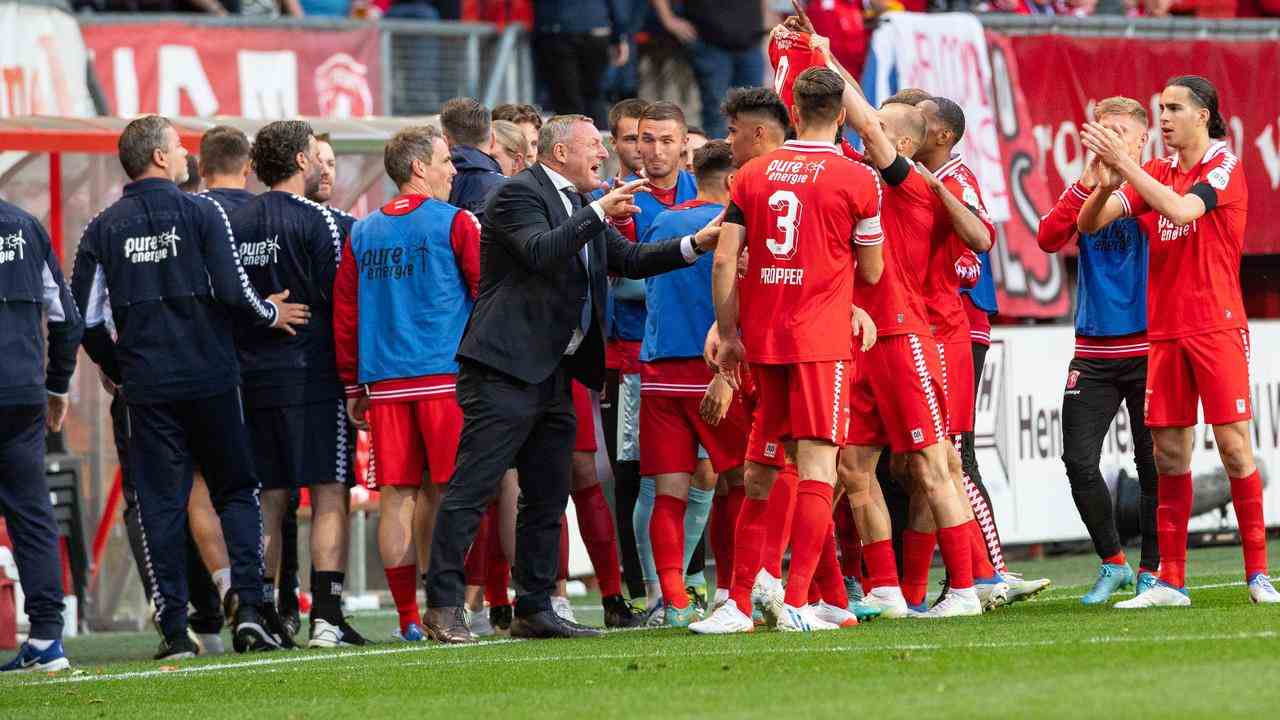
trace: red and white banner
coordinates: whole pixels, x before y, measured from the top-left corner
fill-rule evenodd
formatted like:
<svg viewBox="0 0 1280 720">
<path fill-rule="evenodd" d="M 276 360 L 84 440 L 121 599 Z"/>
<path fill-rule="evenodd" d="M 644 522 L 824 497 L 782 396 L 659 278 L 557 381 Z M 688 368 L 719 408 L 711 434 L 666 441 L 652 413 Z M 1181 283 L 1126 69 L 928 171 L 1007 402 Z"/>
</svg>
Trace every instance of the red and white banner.
<svg viewBox="0 0 1280 720">
<path fill-rule="evenodd" d="M 1067 37 L 1060 35 L 1002 37 L 1002 43 L 1016 59 L 1022 91 L 1026 97 L 1036 145 L 1036 166 L 1043 167 L 1053 197 L 1083 172 L 1084 156 L 1078 128 L 1090 116 L 1095 101 L 1119 94 L 1139 100 L 1150 113 L 1150 131 L 1143 159 L 1168 154 L 1159 131 L 1159 95 L 1167 79 L 1178 74 L 1195 74 L 1207 77 L 1217 86 L 1233 149 L 1243 160 L 1251 202 L 1244 250 L 1248 254 L 1280 254 L 1280 207 L 1273 201 L 1280 182 L 1280 82 L 1280 44 L 1272 42 L 1246 42 Z"/>
<path fill-rule="evenodd" d="M 77 23 L 68 13 L 49 8 L 9 3 L 0 5 L 0 68 L 0 117 L 27 115 L 86 116 L 95 114 L 86 83 L 86 52 Z"/>
<path fill-rule="evenodd" d="M 997 225 L 998 237 L 989 258 L 1001 315 L 1012 317 L 1052 318 L 1067 315 L 1071 305 L 1062 258 L 1043 254 L 1035 240 L 1039 217 L 1049 209 L 1052 198 L 1040 167 L 1044 160 L 1037 154 L 1031 119 L 1018 77 L 1017 67 L 1002 37 L 987 33 L 973 14 L 933 14 L 895 13 L 888 15 L 873 34 L 862 85 L 874 105 L 902 89 L 912 87 L 953 100 L 965 110 L 966 130 L 956 149 L 979 179 L 989 213 Z"/>
<path fill-rule="evenodd" d="M 150 24 L 86 24 L 83 28 L 84 41 L 93 54 L 98 76 L 114 115 L 128 117 L 147 112 L 173 116 L 231 115 L 265 120 L 300 116 L 359 117 L 382 114 L 378 30 L 372 26 L 355 30 L 331 30 L 216 27 L 167 22 Z"/>
</svg>

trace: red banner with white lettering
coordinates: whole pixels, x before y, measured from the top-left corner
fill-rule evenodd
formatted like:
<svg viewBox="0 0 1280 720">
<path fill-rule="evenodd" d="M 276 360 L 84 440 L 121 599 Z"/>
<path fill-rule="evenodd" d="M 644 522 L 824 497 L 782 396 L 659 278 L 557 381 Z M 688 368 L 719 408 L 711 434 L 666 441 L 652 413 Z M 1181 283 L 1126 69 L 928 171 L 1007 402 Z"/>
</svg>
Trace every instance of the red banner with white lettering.
<svg viewBox="0 0 1280 720">
<path fill-rule="evenodd" d="M 114 115 L 128 117 L 147 112 L 179 117 L 226 115 L 265 119 L 279 119 L 299 116 L 358 117 L 382 114 L 378 30 L 373 26 L 352 30 L 233 28 L 165 22 L 138 24 L 86 24 L 81 27 L 86 46 L 93 52 L 96 71 Z"/>
<path fill-rule="evenodd" d="M 1280 44 L 1265 42 L 1243 42 L 1070 37 L 1055 35 L 1000 38 L 1018 62 L 1021 88 L 1027 100 L 1038 157 L 1054 197 L 1083 173 L 1084 157 L 1078 128 L 1090 116 L 1094 103 L 1109 96 L 1124 95 L 1140 101 L 1150 114 L 1150 128 L 1143 160 L 1173 152 L 1164 146 L 1159 129 L 1159 95 L 1168 78 L 1182 74 L 1200 74 L 1211 80 L 1219 91 L 1221 111 L 1228 124 L 1229 142 L 1244 164 L 1250 197 L 1245 249 L 1246 254 L 1280 254 L 1280 207 L 1273 201 L 1280 182 L 1280 134 L 1277 101 L 1280 96 Z"/>
</svg>

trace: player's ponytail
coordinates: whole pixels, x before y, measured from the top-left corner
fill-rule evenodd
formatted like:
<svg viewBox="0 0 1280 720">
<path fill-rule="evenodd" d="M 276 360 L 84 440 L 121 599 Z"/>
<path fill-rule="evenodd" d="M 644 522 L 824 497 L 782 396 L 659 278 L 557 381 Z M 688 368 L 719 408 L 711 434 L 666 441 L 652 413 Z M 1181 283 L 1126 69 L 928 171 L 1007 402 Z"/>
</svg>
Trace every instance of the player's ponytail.
<svg viewBox="0 0 1280 720">
<path fill-rule="evenodd" d="M 1211 139 L 1224 139 L 1227 135 L 1227 127 L 1219 108 L 1219 99 L 1217 91 L 1213 84 L 1204 77 L 1193 75 L 1176 76 L 1168 81 L 1167 86 L 1180 86 L 1187 89 L 1196 103 L 1209 111 L 1208 133 Z"/>
</svg>

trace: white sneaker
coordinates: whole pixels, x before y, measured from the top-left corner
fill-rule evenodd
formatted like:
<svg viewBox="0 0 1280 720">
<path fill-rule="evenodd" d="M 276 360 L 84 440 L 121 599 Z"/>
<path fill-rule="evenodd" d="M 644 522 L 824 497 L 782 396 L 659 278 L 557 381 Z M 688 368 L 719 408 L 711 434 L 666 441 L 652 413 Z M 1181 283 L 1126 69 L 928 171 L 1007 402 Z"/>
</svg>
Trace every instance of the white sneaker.
<svg viewBox="0 0 1280 720">
<path fill-rule="evenodd" d="M 1262 573 L 1257 573 L 1249 582 L 1248 586 L 1252 602 L 1256 604 L 1271 604 L 1280 603 L 1280 592 L 1277 591 L 1266 574 Z"/>
<path fill-rule="evenodd" d="M 815 606 L 812 606 L 815 615 L 821 620 L 834 625 L 840 628 L 846 628 L 853 627 L 859 624 L 856 616 L 845 608 L 841 608 L 822 601 Z"/>
<path fill-rule="evenodd" d="M 926 612 L 914 616 L 919 618 L 933 619 L 954 617 L 977 616 L 982 614 L 982 605 L 974 588 L 958 589 L 953 588 L 947 591 L 941 600 Z"/>
<path fill-rule="evenodd" d="M 565 620 L 572 622 L 576 622 L 572 607 L 569 598 L 564 596 L 551 596 L 551 602 L 552 608 L 556 615 Z"/>
<path fill-rule="evenodd" d="M 221 634 L 216 634 L 212 633 L 206 634 L 197 633 L 195 636 L 201 655 L 220 655 L 225 653 L 225 645 Z"/>
<path fill-rule="evenodd" d="M 1114 608 L 1125 609 L 1142 609 L 1154 607 L 1183 607 L 1192 605 L 1191 600 L 1186 593 L 1160 581 L 1155 586 L 1132 599 L 1115 604 Z"/>
<path fill-rule="evenodd" d="M 779 631 L 788 632 L 806 632 L 828 630 L 837 630 L 839 626 L 819 618 L 811 606 L 807 605 L 799 608 L 784 604 L 776 626 Z"/>
<path fill-rule="evenodd" d="M 776 625 L 783 612 L 785 600 L 785 590 L 781 581 L 763 569 L 757 574 L 751 593 L 753 606 L 761 611 L 769 624 Z"/>
<path fill-rule="evenodd" d="M 881 613 L 879 617 L 887 619 L 893 619 L 906 617 L 911 614 L 907 603 L 900 587 L 894 586 L 882 586 L 873 589 L 863 597 L 862 604 L 880 609 Z"/>
<path fill-rule="evenodd" d="M 1020 574 L 1006 570 L 999 574 L 1008 586 L 1007 603 L 1013 603 L 1032 599 L 1051 585 L 1051 580 L 1046 578 L 1031 580 L 1023 579 Z"/>
<path fill-rule="evenodd" d="M 754 631 L 754 624 L 749 616 L 743 614 L 734 601 L 728 600 L 717 607 L 715 611 L 707 618 L 689 625 L 689 630 L 696 634 L 724 634 L 749 633 Z"/>
<path fill-rule="evenodd" d="M 489 619 L 487 610 L 483 608 L 478 611 L 473 611 L 469 609 L 465 609 L 465 616 L 466 622 L 472 634 L 478 637 L 489 637 L 494 635 L 495 631 Z"/>
<path fill-rule="evenodd" d="M 975 582 L 974 587 L 984 612 L 1009 603 L 1010 586 L 1007 582 L 998 579 L 994 582 Z"/>
<path fill-rule="evenodd" d="M 350 643 L 344 642 L 342 629 L 324 620 L 312 617 L 311 622 L 311 634 L 307 648 L 335 648 L 350 645 Z"/>
</svg>

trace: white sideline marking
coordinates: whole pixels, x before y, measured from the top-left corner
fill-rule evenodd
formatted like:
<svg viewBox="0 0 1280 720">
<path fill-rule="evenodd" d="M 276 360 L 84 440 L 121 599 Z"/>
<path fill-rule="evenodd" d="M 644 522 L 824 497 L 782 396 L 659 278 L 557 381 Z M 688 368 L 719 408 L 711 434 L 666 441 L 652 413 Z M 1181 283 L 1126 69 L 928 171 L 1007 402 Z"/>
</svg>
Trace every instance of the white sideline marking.
<svg viewBox="0 0 1280 720">
<path fill-rule="evenodd" d="M 1067 640 L 999 641 L 979 641 L 949 644 L 935 643 L 916 643 L 814 647 L 783 647 L 722 650 L 681 647 L 671 652 L 660 651 L 645 654 L 633 652 L 574 655 L 545 655 L 518 657 L 502 655 L 438 661 L 417 660 L 403 664 L 414 665 L 459 665 L 483 663 L 514 663 L 616 660 L 644 658 L 746 656 L 806 653 L 822 654 L 844 652 L 866 653 L 907 650 L 926 651 L 1117 644 L 1233 641 L 1280 638 L 1277 631 L 1163 636 L 1098 636 Z M 128 680 L 206 674 L 247 668 L 360 658 L 384 655 L 470 649 L 528 641 L 505 639 L 472 645 L 444 645 L 424 642 L 406 646 L 369 650 L 307 655 L 271 656 L 249 661 L 182 667 L 171 670 L 150 670 L 98 675 L 86 674 L 51 678 L 35 682 L 17 684 L 16 687 L 89 682 Z"/>
</svg>

